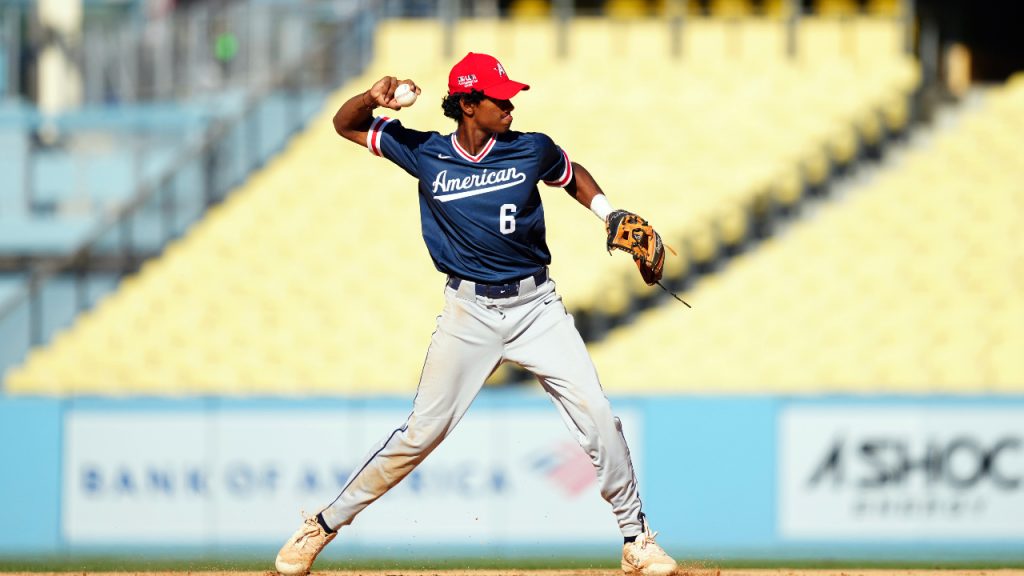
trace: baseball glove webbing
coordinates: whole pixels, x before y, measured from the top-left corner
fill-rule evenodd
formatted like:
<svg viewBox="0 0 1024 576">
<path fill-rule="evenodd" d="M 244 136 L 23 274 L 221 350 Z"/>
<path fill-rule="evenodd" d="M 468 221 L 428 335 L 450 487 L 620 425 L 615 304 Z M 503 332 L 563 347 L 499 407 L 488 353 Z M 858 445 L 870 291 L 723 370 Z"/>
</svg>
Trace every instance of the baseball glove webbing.
<svg viewBox="0 0 1024 576">
<path fill-rule="evenodd" d="M 648 221 L 636 214 L 625 210 L 615 210 L 606 217 L 607 249 L 610 254 L 613 249 L 623 250 L 632 256 L 645 282 L 649 285 L 657 285 L 688 307 L 692 307 L 660 282 L 663 274 L 665 257 L 665 247 L 660 236 L 653 228 Z"/>
</svg>

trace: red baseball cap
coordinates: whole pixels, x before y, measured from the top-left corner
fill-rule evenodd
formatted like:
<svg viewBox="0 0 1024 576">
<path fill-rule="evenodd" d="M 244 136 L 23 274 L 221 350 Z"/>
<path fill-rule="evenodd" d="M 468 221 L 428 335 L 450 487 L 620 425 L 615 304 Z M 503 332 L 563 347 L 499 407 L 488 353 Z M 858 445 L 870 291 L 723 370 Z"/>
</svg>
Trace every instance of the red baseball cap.
<svg viewBox="0 0 1024 576">
<path fill-rule="evenodd" d="M 448 82 L 449 94 L 462 93 L 469 93 L 474 89 L 483 92 L 486 96 L 500 100 L 510 99 L 521 90 L 529 90 L 528 85 L 510 79 L 501 63 L 491 55 L 470 52 L 451 69 Z"/>
</svg>

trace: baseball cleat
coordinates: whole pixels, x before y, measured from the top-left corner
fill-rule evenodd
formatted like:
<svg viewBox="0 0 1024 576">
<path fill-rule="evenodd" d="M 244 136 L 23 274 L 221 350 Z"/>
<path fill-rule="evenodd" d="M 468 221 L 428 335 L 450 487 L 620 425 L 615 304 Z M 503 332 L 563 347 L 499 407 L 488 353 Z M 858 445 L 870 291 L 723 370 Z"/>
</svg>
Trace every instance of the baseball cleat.
<svg viewBox="0 0 1024 576">
<path fill-rule="evenodd" d="M 668 576 L 674 573 L 678 567 L 676 561 L 671 557 L 655 542 L 656 532 L 652 532 L 645 522 L 644 532 L 637 536 L 636 541 L 624 544 L 621 566 L 625 576 Z"/>
<path fill-rule="evenodd" d="M 283 576 L 303 576 L 308 574 L 314 561 L 323 548 L 337 536 L 337 532 L 333 533 L 327 533 L 317 520 L 316 516 L 307 516 L 303 515 L 305 521 L 283 546 L 276 557 L 275 564 L 278 573 Z"/>
</svg>

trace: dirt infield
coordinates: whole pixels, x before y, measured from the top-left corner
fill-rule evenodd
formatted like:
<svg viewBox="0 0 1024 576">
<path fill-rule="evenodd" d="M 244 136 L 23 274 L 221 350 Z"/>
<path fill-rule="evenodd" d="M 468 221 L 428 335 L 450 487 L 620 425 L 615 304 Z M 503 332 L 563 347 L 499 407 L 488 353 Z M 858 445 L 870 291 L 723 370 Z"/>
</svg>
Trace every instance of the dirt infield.
<svg viewBox="0 0 1024 576">
<path fill-rule="evenodd" d="M 1014 569 L 952 570 L 948 569 L 928 570 L 901 570 L 879 569 L 862 570 L 840 569 L 774 569 L 768 570 L 738 569 L 691 568 L 682 570 L 675 576 L 1024 576 L 1024 569 Z M 618 576 L 622 573 L 617 570 L 523 570 L 505 569 L 501 570 L 436 570 L 432 571 L 402 570 L 328 571 L 314 571 L 310 576 Z M 205 571 L 201 572 L 181 571 L 153 572 L 5 572 L 3 576 L 41 576 L 45 575 L 62 576 L 102 576 L 135 576 L 278 576 L 274 571 L 255 572 L 251 571 Z"/>
</svg>

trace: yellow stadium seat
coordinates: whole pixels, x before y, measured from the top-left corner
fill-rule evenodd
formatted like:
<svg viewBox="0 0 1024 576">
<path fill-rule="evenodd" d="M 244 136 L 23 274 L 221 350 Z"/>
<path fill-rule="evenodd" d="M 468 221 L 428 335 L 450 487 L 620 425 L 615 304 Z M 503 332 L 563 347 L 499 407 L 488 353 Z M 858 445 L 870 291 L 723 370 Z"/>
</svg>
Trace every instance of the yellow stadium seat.
<svg viewBox="0 0 1024 576">
<path fill-rule="evenodd" d="M 867 5 L 867 10 L 868 14 L 887 17 L 897 17 L 902 16 L 903 1 L 899 0 L 868 0 Z"/>
<path fill-rule="evenodd" d="M 753 6 L 749 0 L 711 0 L 709 3 L 709 13 L 712 17 L 721 18 L 742 18 L 751 16 L 753 13 Z"/>
<path fill-rule="evenodd" d="M 455 28 L 453 46 L 453 55 L 457 58 L 471 52 L 494 54 L 501 54 L 504 63 L 514 69 L 520 68 L 519 63 L 523 62 L 523 66 L 527 65 L 524 59 L 518 58 L 513 47 L 511 28 L 511 23 L 498 19 L 489 20 L 477 18 L 471 21 L 465 20 L 458 23 Z"/>
<path fill-rule="evenodd" d="M 657 390 L 747 392 L 755 381 L 763 393 L 941 393 L 1020 392 L 1024 387 L 1024 303 L 1019 288 L 1024 278 L 1017 247 L 1024 245 L 1024 225 L 1019 207 L 1024 195 L 1024 159 L 1019 147 L 1001 137 L 1016 134 L 1014 122 L 1024 118 L 1024 104 L 1014 109 L 1003 98 L 1011 83 L 988 98 L 989 105 L 974 108 L 951 130 L 839 202 L 821 211 L 814 219 L 793 226 L 783 237 L 766 241 L 754 252 L 733 260 L 723 274 L 699 283 L 687 298 L 695 306 L 684 329 L 673 332 L 675 370 L 646 355 L 637 356 L 638 343 L 668 339 L 666 327 L 679 318 L 672 309 L 652 310 L 593 349 L 598 366 L 630 364 L 630 379 L 605 379 L 605 389 L 624 391 L 632 381 L 669 382 Z M 630 350 L 629 363 L 621 357 L 622 350 Z"/>
<path fill-rule="evenodd" d="M 851 16 L 858 13 L 859 9 L 856 0 L 815 0 L 813 3 L 813 13 L 824 16 Z"/>
<path fill-rule="evenodd" d="M 741 54 L 742 60 L 752 65 L 763 66 L 769 66 L 776 65 L 787 58 L 788 43 L 786 25 L 781 21 L 774 19 L 751 18 L 743 20 L 738 24 L 740 28 Z"/>
<path fill-rule="evenodd" d="M 696 67 L 719 68 L 726 59 L 738 56 L 738 28 L 729 22 L 724 20 L 702 17 L 687 18 L 682 36 L 682 55 L 686 62 Z"/>
<path fill-rule="evenodd" d="M 651 8 L 646 0 L 607 0 L 604 7 L 604 12 L 606 16 L 612 19 L 619 19 L 624 20 L 646 18 L 651 15 Z"/>
<path fill-rule="evenodd" d="M 337 137 L 329 121 L 346 96 L 387 74 L 409 75 L 423 87 L 422 103 L 394 114 L 410 127 L 447 132 L 455 126 L 435 106 L 446 91 L 447 60 L 440 58 L 445 33 L 435 22 L 398 20 L 381 23 L 375 60 L 365 72 L 331 97 L 312 123 L 277 156 L 189 231 L 50 345 L 34 352 L 8 379 L 8 389 L 16 392 L 130 394 L 402 394 L 414 390 L 436 312 L 443 305 L 442 278 L 434 269 L 422 243 L 414 180 L 400 170 Z M 785 28 L 777 21 L 750 18 L 748 2 L 720 2 L 712 8 L 738 17 L 685 19 L 681 59 L 672 57 L 673 31 L 666 19 L 572 20 L 568 26 L 567 59 L 556 58 L 559 26 L 549 19 L 467 20 L 455 25 L 454 51 L 497 51 L 512 74 L 532 84 L 516 101 L 518 129 L 547 131 L 574 160 L 590 168 L 615 205 L 647 216 L 678 254 L 667 256 L 665 279 L 676 283 L 743 245 L 777 206 L 795 207 L 807 187 L 825 184 L 833 166 L 853 161 L 860 142 L 907 123 L 906 97 L 921 79 L 915 62 L 901 54 L 875 54 L 867 64 L 840 47 L 846 30 L 830 20 L 808 36 L 837 44 L 809 62 L 792 62 L 785 54 Z M 696 307 L 660 320 L 655 313 L 639 315 L 658 324 L 658 341 L 672 342 L 673 354 L 651 355 L 651 391 L 677 387 L 676 347 L 703 351 L 687 361 L 688 376 L 753 393 L 763 380 L 811 390 L 825 375 L 846 386 L 852 367 L 864 364 L 880 377 L 903 378 L 900 346 L 875 365 L 864 347 L 822 355 L 796 369 L 776 353 L 813 354 L 813 345 L 798 342 L 801 332 L 834 339 L 855 329 L 899 344 L 888 326 L 852 325 L 867 313 L 831 314 L 825 292 L 853 303 L 862 291 L 881 290 L 886 274 L 857 264 L 859 254 L 892 248 L 857 228 L 865 217 L 882 226 L 895 226 L 905 215 L 891 193 L 885 203 L 852 204 L 841 226 L 804 238 L 805 253 L 777 240 L 736 258 L 737 285 L 702 277 L 684 297 Z M 543 195 L 553 262 L 550 270 L 569 309 L 598 323 L 630 316 L 642 300 L 663 297 L 659 288 L 645 285 L 628 255 L 605 252 L 603 225 L 563 191 L 544 188 Z M 959 203 L 947 212 L 907 199 L 905 204 L 933 225 L 959 224 L 951 215 L 969 213 L 989 218 L 989 229 L 1013 233 L 1012 221 L 1000 221 L 1016 197 L 992 192 L 998 206 L 951 187 L 966 182 L 937 163 L 917 166 L 929 188 L 945 189 Z M 1007 119 L 971 128 L 974 139 L 990 142 L 1008 162 L 1018 155 L 1014 127 L 1022 106 L 1017 92 L 1006 92 L 997 108 Z M 972 178 L 995 190 L 1012 190 L 1015 175 L 994 174 L 973 140 L 944 151 L 970 165 Z M 997 257 L 972 266 L 963 283 L 987 301 L 1007 302 L 1009 282 L 987 282 L 1004 262 Z M 905 272 L 909 282 L 925 287 L 946 262 L 939 259 Z M 835 278 L 856 274 L 839 288 L 808 271 L 809 264 L 824 267 Z M 550 4 L 515 2 L 512 14 L 548 13 Z M 623 109 L 637 118 L 609 131 L 607 119 L 622 117 Z M 992 373 L 1004 374 L 1012 362 L 994 354 Z M 921 181 L 916 173 L 904 185 L 888 184 L 899 194 Z M 993 238 L 977 233 L 964 242 L 985 247 Z M 374 249 L 351 251 L 353 239 L 366 239 Z M 380 253 L 401 264 L 382 268 Z M 394 47 L 417 45 L 412 57 Z M 758 334 L 781 344 L 767 349 Z M 770 313 L 786 310 L 785 322 Z"/>
<path fill-rule="evenodd" d="M 884 62 L 904 53 L 904 36 L 906 32 L 903 22 L 895 18 L 864 16 L 856 19 L 851 25 L 854 29 L 855 39 L 853 49 L 857 63 L 879 63 Z"/>
<path fill-rule="evenodd" d="M 852 24 L 848 21 L 833 17 L 819 16 L 809 16 L 802 18 L 796 34 L 796 54 L 799 62 L 806 66 L 826 66 L 831 62 L 851 57 L 851 46 Z"/>
<path fill-rule="evenodd" d="M 789 0 L 762 0 L 760 7 L 761 14 L 770 18 L 780 20 L 788 19 L 792 14 L 793 8 L 796 3 Z"/>
<path fill-rule="evenodd" d="M 548 17 L 551 12 L 551 3 L 546 0 L 513 0 L 509 8 L 509 13 L 513 18 L 524 19 L 540 19 Z"/>
</svg>

